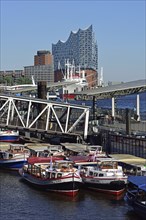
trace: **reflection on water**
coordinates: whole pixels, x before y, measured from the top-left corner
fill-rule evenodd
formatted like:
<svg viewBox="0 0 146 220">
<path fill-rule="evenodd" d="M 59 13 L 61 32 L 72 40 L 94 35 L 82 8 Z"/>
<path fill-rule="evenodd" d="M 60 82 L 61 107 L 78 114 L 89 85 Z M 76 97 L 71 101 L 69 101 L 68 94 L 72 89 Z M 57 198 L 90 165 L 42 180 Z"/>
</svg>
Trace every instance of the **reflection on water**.
<svg viewBox="0 0 146 220">
<path fill-rule="evenodd" d="M 124 199 L 124 194 L 120 197 L 116 197 L 88 190 L 82 189 L 77 196 L 73 198 L 55 193 L 46 192 L 38 190 L 29 185 L 23 181 L 17 172 L 6 172 L 0 171 L 0 213 L 1 219 L 8 220 L 41 220 L 69 220 L 67 219 L 74 220 L 72 219 L 81 220 L 91 220 L 89 219 L 97 220 L 95 219 L 102 220 L 108 219 L 123 220 L 138 220 L 138 218 L 134 212 L 128 207 L 126 202 Z"/>
</svg>

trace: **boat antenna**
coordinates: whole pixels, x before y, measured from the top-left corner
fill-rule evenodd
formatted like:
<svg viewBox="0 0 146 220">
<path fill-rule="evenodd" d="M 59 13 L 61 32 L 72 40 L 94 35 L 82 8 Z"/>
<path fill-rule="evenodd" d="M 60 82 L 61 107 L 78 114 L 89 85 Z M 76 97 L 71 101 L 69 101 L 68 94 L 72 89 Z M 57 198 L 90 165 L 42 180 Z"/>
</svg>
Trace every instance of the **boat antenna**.
<svg viewBox="0 0 146 220">
<path fill-rule="evenodd" d="M 52 171 L 53 170 L 53 166 L 52 155 L 51 156 L 50 162 L 50 166 L 49 170 Z"/>
<path fill-rule="evenodd" d="M 102 87 L 103 85 L 103 67 L 101 67 L 101 70 L 99 80 L 99 86 Z"/>
</svg>

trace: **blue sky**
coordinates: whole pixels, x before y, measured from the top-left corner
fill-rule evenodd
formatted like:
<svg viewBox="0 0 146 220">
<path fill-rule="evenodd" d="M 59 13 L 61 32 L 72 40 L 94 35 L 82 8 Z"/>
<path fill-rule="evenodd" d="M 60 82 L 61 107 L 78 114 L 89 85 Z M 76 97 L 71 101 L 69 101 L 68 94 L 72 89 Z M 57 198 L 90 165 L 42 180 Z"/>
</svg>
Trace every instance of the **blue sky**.
<svg viewBox="0 0 146 220">
<path fill-rule="evenodd" d="M 146 15 L 145 17 L 145 0 L 132 0 L 128 1 L 124 0 L 106 1 L 91 0 L 85 1 L 61 1 L 38 0 L 29 1 L 0 0 L 1 7 L 0 40 L 0 70 L 6 70 L 23 69 L 23 67 L 33 65 L 33 58 L 37 51 L 42 49 L 51 51 L 52 47 L 52 43 L 56 43 L 60 40 L 66 41 L 68 38 L 71 31 L 78 31 L 79 28 L 84 29 L 89 27 L 92 23 L 98 45 L 99 69 L 103 66 L 104 81 L 129 81 L 146 78 L 145 67 L 145 38 L 145 24 Z"/>
</svg>

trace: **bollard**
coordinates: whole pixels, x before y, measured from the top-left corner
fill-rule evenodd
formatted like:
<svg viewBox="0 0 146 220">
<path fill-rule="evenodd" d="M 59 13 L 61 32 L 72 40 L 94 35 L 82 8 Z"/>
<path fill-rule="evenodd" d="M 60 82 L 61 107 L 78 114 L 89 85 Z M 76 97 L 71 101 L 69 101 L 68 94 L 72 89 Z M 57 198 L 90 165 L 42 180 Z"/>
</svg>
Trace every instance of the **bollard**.
<svg viewBox="0 0 146 220">
<path fill-rule="evenodd" d="M 47 82 L 45 81 L 39 81 L 37 86 L 38 98 L 42 99 L 46 99 L 47 97 Z M 42 129 L 44 128 L 44 124 L 45 124 L 46 117 L 45 113 L 43 114 L 42 114 L 39 120 L 39 128 Z M 39 114 L 44 108 L 44 105 L 42 104 L 41 103 L 38 107 Z"/>
<path fill-rule="evenodd" d="M 131 132 L 131 118 L 130 109 L 126 108 L 126 133 L 128 136 Z"/>
</svg>

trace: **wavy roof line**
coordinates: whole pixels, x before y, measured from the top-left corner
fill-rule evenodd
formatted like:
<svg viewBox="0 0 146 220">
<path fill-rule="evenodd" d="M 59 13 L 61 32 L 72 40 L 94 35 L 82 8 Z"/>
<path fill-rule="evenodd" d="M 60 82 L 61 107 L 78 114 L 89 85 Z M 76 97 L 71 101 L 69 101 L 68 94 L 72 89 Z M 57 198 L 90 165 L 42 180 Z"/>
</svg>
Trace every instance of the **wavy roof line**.
<svg viewBox="0 0 146 220">
<path fill-rule="evenodd" d="M 89 28 L 93 26 L 91 25 L 86 28 L 84 29 L 79 28 L 77 31 L 71 31 L 69 36 L 67 40 L 65 41 L 61 40 L 57 40 L 59 41 L 55 44 L 54 42 L 53 45 L 61 44 L 59 43 L 64 44 L 69 40 L 69 39 L 72 33 L 74 35 L 78 34 L 79 31 L 85 31 L 89 29 Z"/>
</svg>

